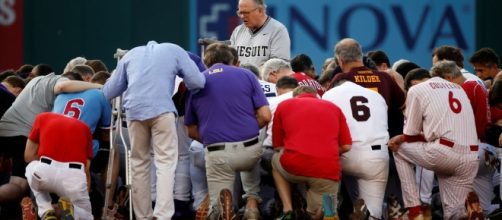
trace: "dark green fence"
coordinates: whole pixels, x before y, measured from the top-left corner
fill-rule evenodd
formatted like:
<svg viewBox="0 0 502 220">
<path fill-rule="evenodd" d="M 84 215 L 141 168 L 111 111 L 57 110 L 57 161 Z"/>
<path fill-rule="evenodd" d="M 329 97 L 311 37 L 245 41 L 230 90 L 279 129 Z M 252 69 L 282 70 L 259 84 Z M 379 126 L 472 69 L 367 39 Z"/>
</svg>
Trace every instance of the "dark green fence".
<svg viewBox="0 0 502 220">
<path fill-rule="evenodd" d="M 168 0 L 129 1 L 113 0 L 100 1 L 96 0 L 61 0 L 41 1 L 36 0 L 32 1 L 25 1 L 25 63 L 35 64 L 40 63 L 47 63 L 54 67 L 57 73 L 61 72 L 68 61 L 74 57 L 81 56 L 91 59 L 102 59 L 110 69 L 114 69 L 116 62 L 112 56 L 117 47 L 127 49 L 138 45 L 142 45 L 151 39 L 160 42 L 172 42 L 187 48 L 189 27 L 188 8 L 188 1 Z"/>
</svg>

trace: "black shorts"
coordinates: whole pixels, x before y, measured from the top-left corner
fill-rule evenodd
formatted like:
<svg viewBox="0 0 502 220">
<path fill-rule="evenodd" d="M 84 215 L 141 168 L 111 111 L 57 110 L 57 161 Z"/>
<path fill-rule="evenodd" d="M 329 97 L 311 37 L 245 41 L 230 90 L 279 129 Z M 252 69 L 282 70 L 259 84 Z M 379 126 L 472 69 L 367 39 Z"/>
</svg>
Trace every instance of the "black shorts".
<svg viewBox="0 0 502 220">
<path fill-rule="evenodd" d="M 2 143 L 0 147 L 0 152 L 8 156 L 12 157 L 12 172 L 11 176 L 15 176 L 27 179 L 25 178 L 25 172 L 27 164 L 24 159 L 24 153 L 27 141 L 27 136 L 13 136 L 11 137 L 0 137 L 0 143 Z"/>
</svg>

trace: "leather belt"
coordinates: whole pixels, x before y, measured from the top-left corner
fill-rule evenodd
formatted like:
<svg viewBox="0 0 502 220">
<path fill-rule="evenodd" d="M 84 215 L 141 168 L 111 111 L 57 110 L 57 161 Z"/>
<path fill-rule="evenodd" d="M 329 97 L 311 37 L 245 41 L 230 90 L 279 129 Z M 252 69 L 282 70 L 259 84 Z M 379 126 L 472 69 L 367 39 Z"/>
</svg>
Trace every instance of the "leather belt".
<svg viewBox="0 0 502 220">
<path fill-rule="evenodd" d="M 439 141 L 440 144 L 451 148 L 455 145 L 455 143 L 446 139 L 442 138 L 440 138 Z M 478 145 L 471 145 L 469 146 L 471 151 L 478 151 L 479 148 Z"/>
<path fill-rule="evenodd" d="M 371 146 L 372 150 L 381 150 L 381 145 L 373 145 Z"/>
<path fill-rule="evenodd" d="M 408 135 L 404 135 L 404 138 L 405 142 L 411 143 L 416 142 L 426 142 L 425 138 L 421 135 L 416 135 L 412 136 Z M 452 148 L 455 144 L 455 143 L 451 141 L 444 138 L 440 138 L 439 140 L 439 144 Z M 471 145 L 469 146 L 471 151 L 478 151 L 479 147 L 478 145 Z"/>
<path fill-rule="evenodd" d="M 207 149 L 209 152 L 221 150 L 225 149 L 225 145 L 223 144 L 219 144 L 221 145 L 215 145 L 207 146 Z M 244 147 L 248 147 L 256 144 L 257 142 L 258 144 L 258 137 L 257 137 L 253 139 L 242 143 Z"/>
<path fill-rule="evenodd" d="M 68 163 L 68 167 L 70 168 L 77 169 L 81 169 L 82 167 L 82 165 L 80 164 L 72 163 Z M 49 166 L 52 162 L 52 160 L 48 158 L 43 157 L 39 160 L 43 163 L 49 164 Z"/>
</svg>

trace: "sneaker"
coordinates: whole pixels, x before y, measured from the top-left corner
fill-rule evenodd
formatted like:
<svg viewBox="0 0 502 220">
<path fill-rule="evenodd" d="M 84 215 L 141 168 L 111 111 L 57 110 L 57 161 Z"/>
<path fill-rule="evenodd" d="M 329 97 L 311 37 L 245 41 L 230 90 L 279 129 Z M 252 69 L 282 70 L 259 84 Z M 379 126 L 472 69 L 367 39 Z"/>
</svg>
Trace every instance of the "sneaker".
<svg viewBox="0 0 502 220">
<path fill-rule="evenodd" d="M 62 213 L 61 214 L 61 220 L 74 220 L 74 209 L 72 203 L 68 200 L 62 197 L 61 197 L 58 202 L 58 205 Z"/>
<path fill-rule="evenodd" d="M 42 216 L 41 220 L 57 220 L 57 218 L 54 210 L 49 210 L 45 212 Z"/>
<path fill-rule="evenodd" d="M 483 210 L 481 207 L 479 199 L 475 192 L 472 192 L 468 193 L 465 204 L 465 206 L 467 210 L 467 220 L 484 220 L 484 217 Z"/>
<path fill-rule="evenodd" d="M 226 189 L 221 189 L 218 201 L 218 206 L 220 210 L 220 216 L 222 220 L 229 220 L 236 219 L 236 216 L 233 209 L 232 194 L 230 190 Z"/>
<path fill-rule="evenodd" d="M 287 211 L 289 212 L 284 213 L 278 218 L 276 219 L 279 220 L 288 220 L 297 219 L 293 217 L 295 216 L 294 215 L 292 211 Z"/>
<path fill-rule="evenodd" d="M 105 214 L 103 219 L 106 220 L 115 220 L 116 218 L 118 207 L 118 205 L 116 204 L 114 204 L 111 209 L 110 207 L 105 208 L 104 212 Z"/>
<path fill-rule="evenodd" d="M 323 213 L 324 215 L 323 220 L 338 220 L 338 217 L 336 211 L 336 201 L 335 201 L 333 196 L 327 193 L 324 193 L 322 197 L 322 203 Z"/>
<path fill-rule="evenodd" d="M 388 213 L 389 219 L 394 220 L 402 220 L 404 213 L 402 208 L 398 200 L 395 196 L 390 196 L 388 200 Z"/>
<path fill-rule="evenodd" d="M 370 214 L 367 208 L 363 199 L 359 199 L 354 202 L 354 211 L 351 216 L 350 219 L 353 220 L 365 220 L 369 218 Z"/>
<path fill-rule="evenodd" d="M 206 220 L 208 216 L 210 202 L 209 195 L 207 194 L 197 210 L 196 211 L 196 215 L 195 219 L 198 220 Z"/>
<path fill-rule="evenodd" d="M 21 202 L 22 215 L 22 219 L 25 220 L 37 220 L 37 216 L 34 208 L 33 205 L 32 199 L 29 197 L 24 197 Z"/>
<path fill-rule="evenodd" d="M 246 208 L 244 212 L 243 218 L 241 219 L 248 220 L 257 220 L 261 219 L 260 213 L 258 209 L 256 208 Z"/>
</svg>

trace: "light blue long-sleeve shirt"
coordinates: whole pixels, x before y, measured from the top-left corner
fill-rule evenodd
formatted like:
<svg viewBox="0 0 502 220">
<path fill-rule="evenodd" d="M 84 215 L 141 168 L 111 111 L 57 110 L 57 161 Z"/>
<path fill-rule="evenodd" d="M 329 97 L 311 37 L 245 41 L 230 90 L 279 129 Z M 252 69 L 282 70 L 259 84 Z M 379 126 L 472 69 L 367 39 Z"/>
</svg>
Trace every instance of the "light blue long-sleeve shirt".
<svg viewBox="0 0 502 220">
<path fill-rule="evenodd" d="M 128 120 L 145 120 L 153 118 L 167 112 L 172 112 L 177 113 L 176 109 L 172 100 L 172 96 L 176 75 L 184 79 L 185 84 L 189 90 L 196 90 L 204 88 L 205 80 L 204 75 L 200 73 L 196 65 L 189 57 L 186 51 L 177 45 L 169 43 L 163 43 L 159 44 L 155 41 L 151 41 L 145 46 L 141 46 L 131 49 L 118 63 L 115 71 L 102 89 L 105 96 L 108 100 L 123 94 L 123 104 L 126 111 L 126 116 Z"/>
</svg>

